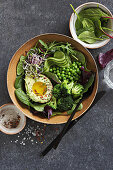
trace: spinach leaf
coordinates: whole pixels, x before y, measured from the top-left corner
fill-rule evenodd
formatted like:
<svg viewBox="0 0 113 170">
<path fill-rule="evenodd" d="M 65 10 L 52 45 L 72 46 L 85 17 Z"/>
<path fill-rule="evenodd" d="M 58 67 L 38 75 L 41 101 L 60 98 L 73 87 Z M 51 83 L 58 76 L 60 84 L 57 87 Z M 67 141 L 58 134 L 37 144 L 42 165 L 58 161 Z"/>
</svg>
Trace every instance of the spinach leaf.
<svg viewBox="0 0 113 170">
<path fill-rule="evenodd" d="M 96 25 L 95 30 L 95 36 L 99 38 L 108 39 L 108 38 L 109 37 L 104 34 L 103 33 Z"/>
<path fill-rule="evenodd" d="M 92 74 L 89 79 L 88 81 L 84 86 L 83 94 L 84 92 L 85 94 L 92 85 L 94 81 L 95 76 L 96 75 Z"/>
<path fill-rule="evenodd" d="M 30 103 L 29 98 L 22 89 L 19 88 L 15 90 L 15 94 L 18 99 L 23 103 L 29 106 L 30 106 Z"/>
<path fill-rule="evenodd" d="M 84 54 L 79 51 L 75 51 L 75 55 L 79 62 L 83 63 L 81 64 L 84 65 L 85 63 L 85 58 Z"/>
<path fill-rule="evenodd" d="M 49 72 L 44 72 L 44 73 L 47 77 L 52 79 L 53 80 L 57 83 L 61 83 L 61 82 L 58 78 L 56 74 Z"/>
<path fill-rule="evenodd" d="M 77 104 L 75 104 L 77 103 L 73 104 L 73 106 L 71 110 L 67 111 L 68 116 L 69 115 L 72 114 L 73 110 L 76 108 Z M 83 106 L 83 104 L 81 103 L 78 108 L 77 111 L 78 111 L 82 110 Z"/>
<path fill-rule="evenodd" d="M 48 104 L 46 103 L 47 104 L 35 103 L 31 103 L 30 101 L 30 106 L 36 110 L 36 111 L 43 112 L 44 111 L 44 107 Z"/>
<path fill-rule="evenodd" d="M 23 65 L 26 58 L 25 56 L 21 56 L 17 66 L 17 75 L 20 75 L 24 72 Z"/>
<path fill-rule="evenodd" d="M 82 21 L 83 20 L 79 20 L 78 17 L 75 23 L 75 27 L 77 32 L 81 29 L 83 28 Z"/>
<path fill-rule="evenodd" d="M 88 8 L 83 10 L 79 13 L 79 17 L 82 18 L 87 18 L 93 21 L 101 20 L 99 19 L 103 16 L 109 16 L 107 14 L 103 12 L 100 8 Z"/>
<path fill-rule="evenodd" d="M 78 37 L 80 40 L 90 44 L 94 43 L 98 40 L 103 40 L 103 38 L 100 38 L 96 37 L 94 32 L 86 31 L 85 31 L 81 33 Z"/>
<path fill-rule="evenodd" d="M 93 27 L 95 27 L 93 22 L 91 22 L 93 21 L 87 18 L 84 18 L 82 21 L 83 27 L 84 29 L 88 29 L 90 31 L 94 31 L 95 28 Z"/>
<path fill-rule="evenodd" d="M 15 84 L 14 85 L 16 89 L 20 88 L 23 89 L 24 80 L 23 79 L 23 75 L 20 75 L 16 77 Z"/>
</svg>

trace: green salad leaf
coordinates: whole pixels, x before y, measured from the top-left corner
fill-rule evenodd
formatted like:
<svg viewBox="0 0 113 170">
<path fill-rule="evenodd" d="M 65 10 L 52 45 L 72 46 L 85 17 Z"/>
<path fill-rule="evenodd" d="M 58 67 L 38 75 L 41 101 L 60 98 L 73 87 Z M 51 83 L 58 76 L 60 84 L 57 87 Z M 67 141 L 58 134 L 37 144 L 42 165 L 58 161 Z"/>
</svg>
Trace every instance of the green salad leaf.
<svg viewBox="0 0 113 170">
<path fill-rule="evenodd" d="M 78 36 L 79 35 L 83 32 L 86 31 L 94 32 L 95 30 L 95 26 L 93 22 L 91 22 L 93 21 L 87 18 L 84 18 L 81 23 L 82 23 L 82 25 L 79 29 L 78 28 L 76 32 Z"/>
<path fill-rule="evenodd" d="M 23 65 L 26 58 L 25 56 L 21 56 L 17 66 L 17 75 L 20 75 L 24 72 Z"/>
<path fill-rule="evenodd" d="M 20 88 L 23 89 L 24 80 L 23 79 L 23 75 L 18 75 L 20 76 L 16 76 L 15 84 L 14 85 L 16 89 Z"/>
<path fill-rule="evenodd" d="M 92 74 L 89 79 L 88 81 L 84 86 L 83 94 L 84 92 L 85 94 L 92 85 L 94 81 L 95 77 L 95 76 L 96 75 Z"/>
<path fill-rule="evenodd" d="M 75 50 L 74 53 L 75 54 L 71 56 L 74 57 L 75 55 L 75 60 L 76 58 L 78 62 L 79 61 L 83 66 L 85 63 L 85 58 L 84 54 L 79 51 Z"/>
<path fill-rule="evenodd" d="M 68 116 L 69 115 L 72 114 L 72 113 L 76 107 L 77 105 L 78 104 L 74 103 L 72 109 L 67 111 Z M 81 103 L 78 108 L 77 111 L 79 111 L 83 109 L 83 104 Z"/>
<path fill-rule="evenodd" d="M 61 82 L 56 74 L 49 72 L 44 72 L 45 75 L 49 78 L 53 80 L 57 83 L 61 83 Z"/>
<path fill-rule="evenodd" d="M 81 33 L 78 37 L 80 40 L 85 42 L 91 44 L 95 43 L 97 40 L 103 40 L 103 38 L 98 38 L 96 37 L 94 32 L 86 31 L 85 31 Z"/>
<path fill-rule="evenodd" d="M 80 19 L 87 18 L 93 21 L 101 20 L 99 19 L 103 16 L 107 16 L 106 17 L 110 15 L 108 15 L 99 8 L 98 7 L 96 8 L 90 7 L 92 8 L 88 8 L 83 10 L 79 13 L 79 17 Z"/>
<path fill-rule="evenodd" d="M 29 98 L 21 88 L 19 88 L 15 90 L 15 94 L 18 99 L 23 103 L 26 105 L 30 106 L 30 103 Z"/>
<path fill-rule="evenodd" d="M 44 46 L 45 49 L 48 49 L 48 47 L 46 43 L 44 41 L 40 40 L 39 41 L 42 46 Z"/>
<path fill-rule="evenodd" d="M 44 107 L 48 104 L 35 103 L 31 103 L 30 101 L 30 106 L 36 110 L 36 111 L 43 112 L 44 111 Z"/>
</svg>

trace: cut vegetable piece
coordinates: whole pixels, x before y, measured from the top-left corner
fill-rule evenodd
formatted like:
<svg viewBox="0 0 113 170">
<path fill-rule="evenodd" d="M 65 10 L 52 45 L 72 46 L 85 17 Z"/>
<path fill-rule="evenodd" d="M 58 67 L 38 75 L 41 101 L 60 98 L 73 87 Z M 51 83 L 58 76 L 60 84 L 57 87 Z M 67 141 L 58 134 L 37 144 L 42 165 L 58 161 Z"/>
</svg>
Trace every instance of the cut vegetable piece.
<svg viewBox="0 0 113 170">
<path fill-rule="evenodd" d="M 61 59 L 61 58 L 65 58 L 65 54 L 61 51 L 56 51 L 54 54 L 54 58 Z"/>
<path fill-rule="evenodd" d="M 44 68 L 44 72 L 48 72 L 50 67 L 53 65 L 56 65 L 60 67 L 68 67 L 70 65 L 69 58 L 68 59 L 66 55 L 65 57 L 65 54 L 61 51 L 57 51 L 55 52 L 53 57 L 48 57 L 46 61 L 45 60 Z"/>
</svg>

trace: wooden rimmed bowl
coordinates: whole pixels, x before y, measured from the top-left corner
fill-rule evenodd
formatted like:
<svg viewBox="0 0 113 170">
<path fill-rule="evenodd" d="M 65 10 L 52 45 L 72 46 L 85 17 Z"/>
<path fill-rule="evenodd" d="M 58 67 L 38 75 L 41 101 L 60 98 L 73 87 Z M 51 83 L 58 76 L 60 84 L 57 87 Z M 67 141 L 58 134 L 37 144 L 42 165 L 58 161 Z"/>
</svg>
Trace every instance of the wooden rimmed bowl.
<svg viewBox="0 0 113 170">
<path fill-rule="evenodd" d="M 98 72 L 96 64 L 94 59 L 90 52 L 79 43 L 71 38 L 67 36 L 59 34 L 44 34 L 35 37 L 31 39 L 21 46 L 16 52 L 12 58 L 9 64 L 7 75 L 7 86 L 9 94 L 14 104 L 28 117 L 36 121 L 49 124 L 60 124 L 64 123 L 68 120 L 69 116 L 57 116 L 53 117 L 48 120 L 47 118 L 42 118 L 37 115 L 38 116 L 33 115 L 29 110 L 27 106 L 18 101 L 14 93 L 15 89 L 14 85 L 16 77 L 16 70 L 17 64 L 19 60 L 21 55 L 25 55 L 27 50 L 28 52 L 32 46 L 33 47 L 39 39 L 43 40 L 45 42 L 50 42 L 54 41 L 61 42 L 67 42 L 71 44 L 76 50 L 80 51 L 84 54 L 87 61 L 87 67 L 91 70 L 96 73 L 96 77 L 95 79 L 93 91 L 91 95 L 86 99 L 83 102 L 83 109 L 75 114 L 74 119 L 75 119 L 82 115 L 91 105 L 96 95 L 98 87 Z"/>
</svg>

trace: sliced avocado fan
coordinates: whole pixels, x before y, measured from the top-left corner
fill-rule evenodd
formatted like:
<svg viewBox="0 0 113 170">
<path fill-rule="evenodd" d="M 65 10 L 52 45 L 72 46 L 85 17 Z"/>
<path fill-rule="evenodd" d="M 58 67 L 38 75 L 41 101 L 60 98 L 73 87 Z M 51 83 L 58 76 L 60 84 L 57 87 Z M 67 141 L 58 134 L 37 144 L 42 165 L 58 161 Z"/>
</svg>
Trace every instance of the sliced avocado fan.
<svg viewBox="0 0 113 170">
<path fill-rule="evenodd" d="M 46 61 L 45 60 L 44 69 L 45 72 L 49 71 L 49 69 L 52 65 L 56 65 L 60 67 L 68 67 L 70 64 L 70 60 L 68 56 L 64 56 L 66 55 L 61 51 L 57 51 L 55 52 L 53 57 L 48 57 Z"/>
</svg>

